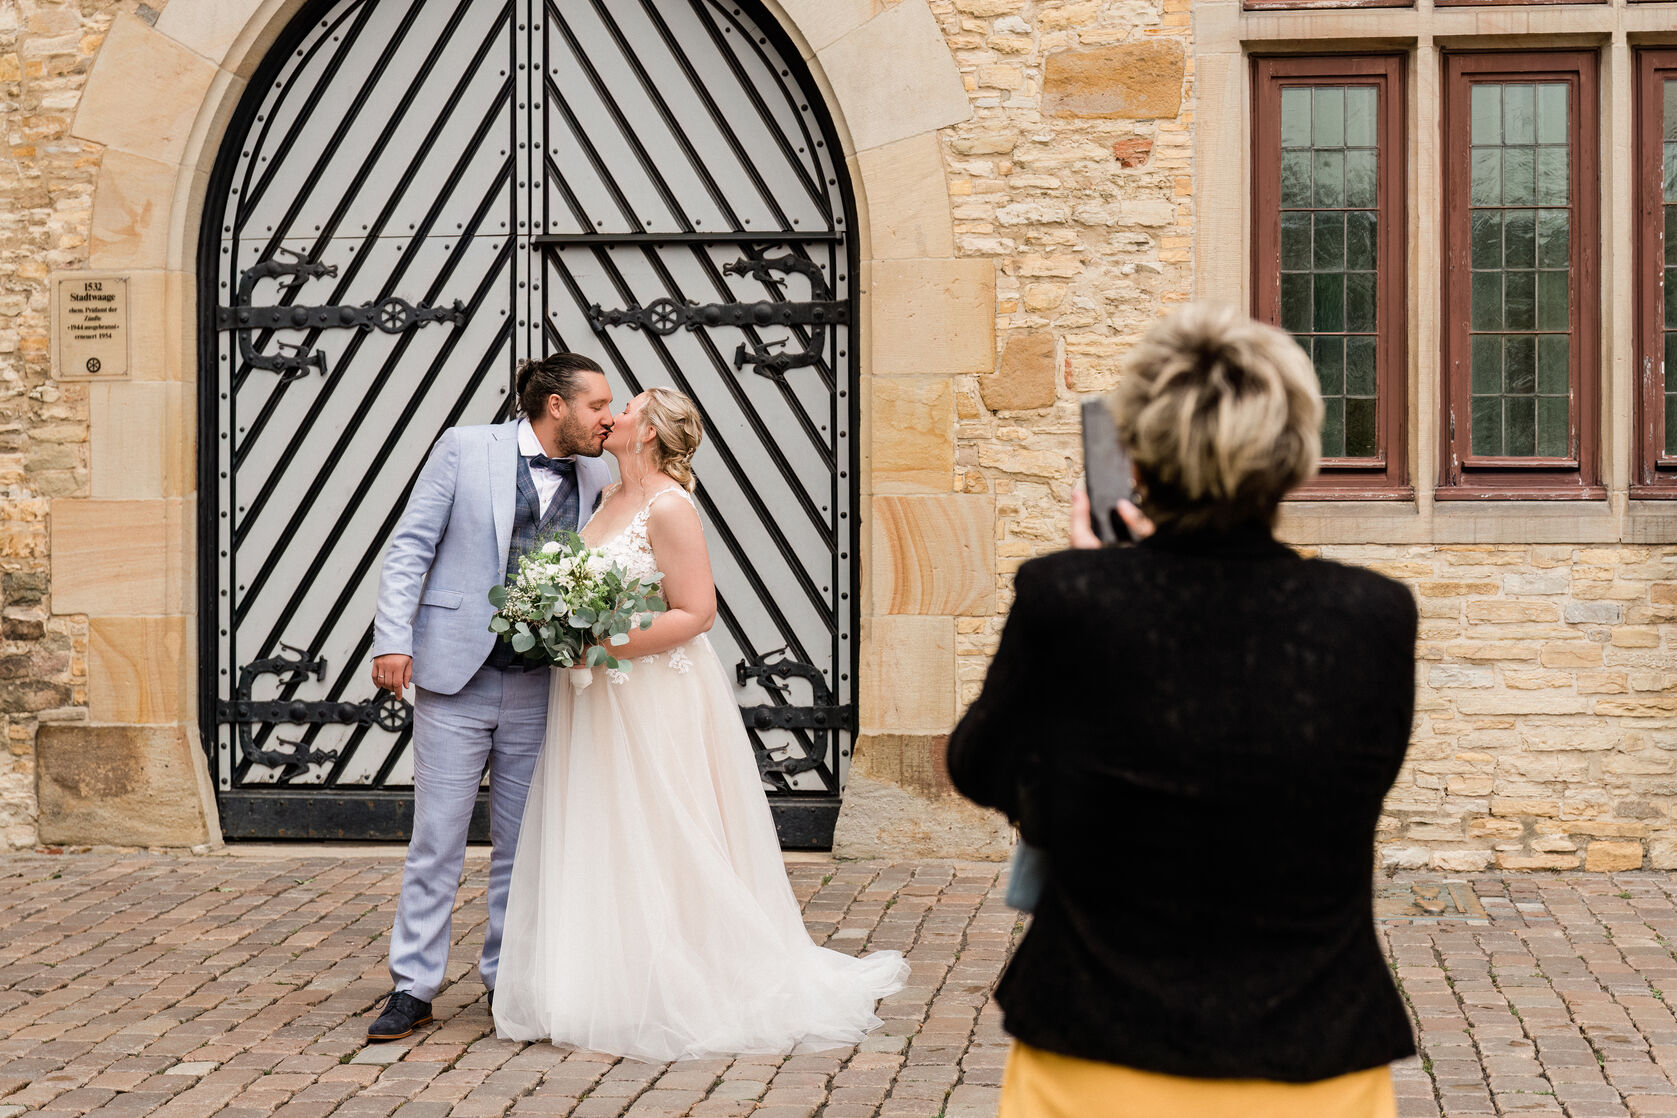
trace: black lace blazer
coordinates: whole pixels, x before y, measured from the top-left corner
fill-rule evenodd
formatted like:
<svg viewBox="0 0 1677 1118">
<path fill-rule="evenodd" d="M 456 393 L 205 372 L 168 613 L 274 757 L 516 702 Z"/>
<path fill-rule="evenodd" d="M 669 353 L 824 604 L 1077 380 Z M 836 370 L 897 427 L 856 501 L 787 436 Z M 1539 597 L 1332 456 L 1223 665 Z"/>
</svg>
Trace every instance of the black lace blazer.
<svg viewBox="0 0 1677 1118">
<path fill-rule="evenodd" d="M 1003 810 L 1051 860 L 1046 891 L 997 992 L 1009 1032 L 1030 1045 L 1058 1053 L 1181 1076 L 1310 1081 L 1377 1066 L 1415 1052 L 1409 1021 L 1379 947 L 1372 920 L 1372 844 L 1378 813 L 1405 754 L 1413 714 L 1417 610 L 1406 587 L 1370 571 L 1299 556 L 1262 531 L 1208 539 L 1156 537 L 1137 547 L 1060 553 L 1027 562 L 1017 574 L 1015 600 L 981 694 L 950 737 L 948 767 L 956 787 L 975 802 Z"/>
</svg>

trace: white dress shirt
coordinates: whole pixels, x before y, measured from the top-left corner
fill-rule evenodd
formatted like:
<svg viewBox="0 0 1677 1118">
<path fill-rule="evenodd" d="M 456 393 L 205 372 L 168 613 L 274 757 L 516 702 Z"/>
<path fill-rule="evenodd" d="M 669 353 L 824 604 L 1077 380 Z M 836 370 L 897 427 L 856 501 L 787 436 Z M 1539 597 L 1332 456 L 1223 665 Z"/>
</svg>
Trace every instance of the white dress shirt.
<svg viewBox="0 0 1677 1118">
<path fill-rule="evenodd" d="M 541 504 L 541 512 L 544 516 L 561 483 L 561 476 L 550 469 L 530 467 L 529 471 Z M 527 417 L 520 417 L 517 430 L 519 455 L 526 458 L 546 453 Z M 572 455 L 568 460 L 575 462 Z"/>
</svg>

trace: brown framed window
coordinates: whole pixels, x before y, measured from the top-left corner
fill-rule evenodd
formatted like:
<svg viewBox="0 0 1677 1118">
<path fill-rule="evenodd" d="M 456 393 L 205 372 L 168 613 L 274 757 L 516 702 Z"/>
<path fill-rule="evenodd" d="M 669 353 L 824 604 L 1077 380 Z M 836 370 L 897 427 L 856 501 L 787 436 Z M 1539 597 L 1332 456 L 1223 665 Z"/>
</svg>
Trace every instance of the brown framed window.
<svg viewBox="0 0 1677 1118">
<path fill-rule="evenodd" d="M 1588 52 L 1446 53 L 1444 60 L 1444 244 L 1442 437 L 1443 459 L 1437 499 L 1604 498 L 1598 463 L 1600 380 L 1598 110 L 1596 57 Z"/>
<path fill-rule="evenodd" d="M 1677 49 L 1646 49 L 1637 53 L 1635 104 L 1636 154 L 1636 261 L 1637 333 L 1635 415 L 1637 461 L 1630 494 L 1636 497 L 1677 498 Z"/>
<path fill-rule="evenodd" d="M 1312 358 L 1324 399 L 1323 454 L 1319 475 L 1293 495 L 1304 499 L 1407 498 L 1405 403 L 1404 97 L 1400 55 L 1255 58 L 1253 73 L 1253 316 L 1289 331 Z"/>
</svg>

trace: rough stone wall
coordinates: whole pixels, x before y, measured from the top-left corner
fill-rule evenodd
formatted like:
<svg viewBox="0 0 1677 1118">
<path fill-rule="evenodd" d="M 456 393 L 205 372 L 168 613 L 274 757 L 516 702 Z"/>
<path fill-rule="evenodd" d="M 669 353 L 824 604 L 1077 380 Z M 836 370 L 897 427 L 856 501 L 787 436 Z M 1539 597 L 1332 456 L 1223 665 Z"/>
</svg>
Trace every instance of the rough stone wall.
<svg viewBox="0 0 1677 1118">
<path fill-rule="evenodd" d="M 147 7 L 129 0 L 5 0 L 0 3 L 0 121 L 7 157 L 0 164 L 0 736 L 0 848 L 32 845 L 36 842 L 35 741 L 40 723 L 86 719 L 87 623 L 81 616 L 55 617 L 50 612 L 47 505 L 52 498 L 85 495 L 89 488 L 88 395 L 85 385 L 52 381 L 48 276 L 54 270 L 86 267 L 94 181 L 101 154 L 99 147 L 70 137 L 70 126 L 88 73 L 111 20 L 122 10 L 154 18 L 162 3 Z"/>
<path fill-rule="evenodd" d="M 1114 386 L 1123 353 L 1150 324 L 1191 291 L 1192 170 L 1190 165 L 1193 89 L 1188 0 L 936 0 L 933 5 L 973 100 L 973 119 L 943 131 L 957 253 L 994 259 L 997 270 L 997 370 L 956 384 L 958 487 L 969 493 L 994 493 L 1002 614 L 957 621 L 959 706 L 974 699 L 998 637 L 1017 563 L 1063 544 L 1063 515 L 1080 463 L 1079 395 Z"/>
<path fill-rule="evenodd" d="M 1391 868 L 1475 869 L 1677 869 L 1677 567 L 1677 554 L 1667 547 L 1442 545 L 1434 547 L 1340 547 L 1320 549 L 1324 556 L 1373 568 L 1408 583 L 1417 595 L 1421 616 L 1416 723 L 1407 764 L 1389 800 L 1381 828 L 1381 860 Z"/>
</svg>

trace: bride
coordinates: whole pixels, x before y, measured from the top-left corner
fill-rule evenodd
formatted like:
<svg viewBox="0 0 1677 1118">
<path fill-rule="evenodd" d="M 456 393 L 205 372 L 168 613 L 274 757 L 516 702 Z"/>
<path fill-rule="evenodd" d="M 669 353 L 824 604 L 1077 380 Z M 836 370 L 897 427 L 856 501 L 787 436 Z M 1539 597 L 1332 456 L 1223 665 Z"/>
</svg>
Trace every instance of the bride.
<svg viewBox="0 0 1677 1118">
<path fill-rule="evenodd" d="M 512 873 L 493 1015 L 499 1037 L 551 1041 L 652 1062 L 851 1044 L 880 1023 L 873 1003 L 902 987 L 909 968 L 898 951 L 880 951 L 859 959 L 812 944 L 785 873 L 772 818 L 729 680 L 705 635 L 715 616 L 715 590 L 692 490 L 691 459 L 703 432 L 692 400 L 669 388 L 653 388 L 633 398 L 617 418 L 604 446 L 618 461 L 621 478 L 583 530 L 584 541 L 637 577 L 661 570 L 668 609 L 613 654 L 633 661 L 631 672 L 554 670 L 545 742 L 531 785 Z"/>
</svg>

